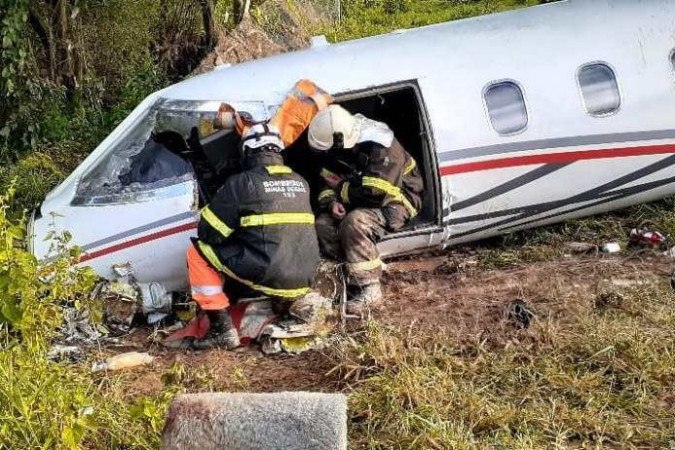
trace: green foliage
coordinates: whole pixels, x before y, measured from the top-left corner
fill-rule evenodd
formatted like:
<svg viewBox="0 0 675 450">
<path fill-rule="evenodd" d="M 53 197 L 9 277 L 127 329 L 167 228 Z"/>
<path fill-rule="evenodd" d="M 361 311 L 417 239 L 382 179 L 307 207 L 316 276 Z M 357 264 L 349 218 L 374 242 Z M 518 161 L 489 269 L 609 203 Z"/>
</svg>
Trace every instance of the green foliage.
<svg viewBox="0 0 675 450">
<path fill-rule="evenodd" d="M 37 152 L 24 157 L 16 164 L 0 169 L 0 185 L 5 186 L 12 184 L 14 189 L 14 194 L 8 202 L 8 214 L 13 217 L 20 217 L 25 210 L 35 208 L 48 192 L 56 186 L 64 178 L 64 173 L 54 162 L 50 157 L 45 154 Z"/>
<path fill-rule="evenodd" d="M 518 7 L 531 6 L 544 2 L 537 0 L 428 0 L 424 1 L 402 0 L 343 0 L 342 5 L 343 20 L 321 31 L 332 41 L 338 41 L 358 38 L 381 34 L 397 29 L 420 27 L 426 25 L 512 9 Z"/>
<path fill-rule="evenodd" d="M 177 64 L 182 68 L 191 66 L 171 59 L 197 55 L 194 51 L 187 54 L 175 46 L 198 47 L 201 36 L 199 28 L 199 3 L 185 0 L 164 4 L 157 0 L 93 0 L 86 3 L 64 0 L 72 12 L 66 15 L 68 37 L 59 37 L 59 23 L 49 14 L 53 5 L 35 0 L 4 0 L 0 16 L 0 94 L 4 99 L 0 107 L 0 161 L 5 163 L 14 161 L 28 150 L 40 149 L 50 153 L 64 146 L 71 149 L 77 145 L 76 160 L 88 152 L 148 94 L 166 85 L 168 79 L 184 76 L 175 72 Z M 82 74 L 65 76 L 59 49 L 71 46 L 76 50 L 78 67 L 82 67 Z M 168 23 L 176 24 L 180 28 L 167 30 Z M 70 84 L 61 79 L 61 75 L 75 82 Z"/>
<path fill-rule="evenodd" d="M 5 0 L 1 14 L 0 31 L 0 94 L 3 98 L 3 102 L 0 108 L 0 157 L 9 146 L 18 142 L 23 146 L 33 145 L 35 142 L 32 135 L 35 130 L 35 123 L 31 120 L 33 116 L 33 109 L 31 105 L 25 105 L 22 100 L 33 94 L 37 87 L 37 83 L 31 82 L 26 83 L 26 72 L 29 62 L 29 44 L 24 34 L 28 16 L 28 0 Z"/>
<path fill-rule="evenodd" d="M 0 198 L 0 320 L 5 326 L 3 330 L 20 339 L 22 343 L 32 350 L 41 351 L 61 321 L 60 307 L 66 302 L 72 302 L 77 306 L 93 285 L 94 277 L 91 269 L 78 269 L 71 267 L 71 258 L 77 256 L 76 252 L 62 252 L 62 256 L 45 267 L 39 266 L 35 258 L 23 246 L 25 239 L 25 221 L 14 222 L 8 218 L 7 212 L 15 190 L 12 184 L 7 193 Z M 62 240 L 61 242 L 65 248 L 66 242 Z"/>
<path fill-rule="evenodd" d="M 68 249 L 67 235 L 60 239 L 60 257 L 46 266 L 39 265 L 33 256 L 24 249 L 25 223 L 12 221 L 6 216 L 13 189 L 7 194 L 0 199 L 0 448 L 157 448 L 167 404 L 175 391 L 170 389 L 157 398 L 145 398 L 129 399 L 124 396 L 125 391 L 118 378 L 111 375 L 92 376 L 86 365 L 66 365 L 49 362 L 46 357 L 50 341 L 61 324 L 63 304 L 95 311 L 98 307 L 88 296 L 95 279 L 90 269 L 73 267 L 72 262 L 78 255 L 78 250 Z"/>
</svg>

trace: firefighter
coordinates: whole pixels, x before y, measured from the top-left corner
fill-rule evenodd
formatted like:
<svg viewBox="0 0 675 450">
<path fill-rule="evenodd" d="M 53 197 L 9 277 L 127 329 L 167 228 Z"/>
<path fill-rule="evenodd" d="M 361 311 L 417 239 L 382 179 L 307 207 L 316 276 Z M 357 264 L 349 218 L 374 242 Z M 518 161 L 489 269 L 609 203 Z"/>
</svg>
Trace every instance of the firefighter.
<svg viewBox="0 0 675 450">
<path fill-rule="evenodd" d="M 308 143 L 315 151 L 327 152 L 326 165 L 320 172 L 323 185 L 318 191 L 318 204 L 322 211 L 316 221 L 316 228 L 322 250 L 328 256 L 337 260 L 346 260 L 349 284 L 347 310 L 354 314 L 362 314 L 365 308 L 378 306 L 382 300 L 380 281 L 382 264 L 376 244 L 386 232 L 400 230 L 418 214 L 422 203 L 423 180 L 415 160 L 405 150 L 395 137 L 393 131 L 384 123 L 375 121 L 359 114 L 353 115 L 339 105 L 332 105 L 318 113 L 309 126 Z"/>
<path fill-rule="evenodd" d="M 228 178 L 207 207 L 202 210 L 198 230 L 198 238 L 188 250 L 187 258 L 192 297 L 209 316 L 211 328 L 206 338 L 193 344 L 197 348 L 220 346 L 230 349 L 239 346 L 239 336 L 228 310 L 231 302 L 222 287 L 236 282 L 256 294 L 291 301 L 305 295 L 310 289 L 320 258 L 310 199 L 309 186 L 305 180 L 285 165 L 281 153 L 284 148 L 278 129 L 272 125 L 258 124 L 246 131 L 242 138 L 242 144 L 244 171 Z"/>
</svg>

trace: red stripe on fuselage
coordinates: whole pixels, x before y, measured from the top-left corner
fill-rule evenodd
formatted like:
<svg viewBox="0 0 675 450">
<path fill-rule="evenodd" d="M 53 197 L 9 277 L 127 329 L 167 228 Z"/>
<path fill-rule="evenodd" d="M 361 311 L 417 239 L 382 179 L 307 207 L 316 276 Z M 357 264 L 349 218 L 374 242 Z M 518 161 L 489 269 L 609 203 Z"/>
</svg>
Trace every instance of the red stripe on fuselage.
<svg viewBox="0 0 675 450">
<path fill-rule="evenodd" d="M 508 157 L 497 159 L 459 164 L 441 167 L 440 170 L 441 175 L 449 175 L 495 169 L 530 165 L 545 164 L 567 163 L 583 160 L 614 158 L 649 155 L 664 154 L 675 153 L 675 144 L 665 144 L 663 145 L 619 148 L 596 150 L 588 150 Z"/>
<path fill-rule="evenodd" d="M 619 148 L 596 150 L 588 150 L 510 157 L 445 166 L 439 169 L 442 176 L 503 168 L 531 165 L 565 163 L 588 160 L 663 154 L 675 154 L 675 144 L 665 144 L 663 145 Z M 121 243 L 93 252 L 85 254 L 80 258 L 80 262 L 84 262 L 138 245 L 197 228 L 197 223 L 190 223 L 160 231 Z"/>
<path fill-rule="evenodd" d="M 163 230 L 147 235 L 111 246 L 97 251 L 85 254 L 81 256 L 79 262 L 84 262 L 119 251 L 135 246 L 176 234 L 197 228 L 197 223 L 190 223 Z"/>
</svg>

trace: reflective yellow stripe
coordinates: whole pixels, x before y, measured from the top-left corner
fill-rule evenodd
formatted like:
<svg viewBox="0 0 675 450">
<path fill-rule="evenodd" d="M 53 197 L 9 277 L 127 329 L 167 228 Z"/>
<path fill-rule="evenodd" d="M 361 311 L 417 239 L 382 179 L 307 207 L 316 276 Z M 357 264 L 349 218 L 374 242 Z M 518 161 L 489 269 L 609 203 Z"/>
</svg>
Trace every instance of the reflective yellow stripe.
<svg viewBox="0 0 675 450">
<path fill-rule="evenodd" d="M 268 173 L 273 175 L 280 174 L 291 174 L 293 170 L 289 167 L 281 165 L 273 165 L 271 166 L 266 166 L 266 171 L 267 169 Z"/>
<path fill-rule="evenodd" d="M 401 195 L 401 196 L 400 200 L 404 207 L 407 209 L 411 216 L 411 218 L 417 216 L 418 212 L 417 210 L 404 195 Z"/>
<path fill-rule="evenodd" d="M 402 203 L 404 207 L 408 210 L 412 217 L 416 216 L 418 212 L 399 188 L 395 186 L 386 180 L 374 177 L 363 177 L 362 184 L 364 187 L 368 187 L 380 190 L 392 198 L 394 201 Z"/>
<path fill-rule="evenodd" d="M 362 182 L 363 187 L 369 187 L 377 189 L 383 192 L 392 197 L 398 197 L 401 193 L 400 189 L 389 182 L 383 179 L 374 177 L 363 177 Z"/>
<path fill-rule="evenodd" d="M 210 225 L 219 232 L 225 237 L 227 237 L 235 231 L 229 227 L 215 215 L 211 209 L 207 206 L 202 210 L 201 214 L 201 218 L 203 219 Z"/>
<path fill-rule="evenodd" d="M 321 191 L 318 197 L 318 201 L 320 202 L 328 198 L 333 197 L 335 196 L 335 192 L 333 190 L 329 189 L 324 189 L 326 190 Z"/>
<path fill-rule="evenodd" d="M 349 188 L 350 184 L 348 181 L 342 184 L 341 193 L 340 195 L 343 203 L 348 204 L 349 202 Z"/>
<path fill-rule="evenodd" d="M 240 221 L 240 225 L 244 227 L 267 226 L 272 225 L 295 224 L 314 224 L 315 218 L 313 214 L 309 213 L 271 213 L 269 214 L 253 215 L 241 217 Z"/>
<path fill-rule="evenodd" d="M 325 179 L 338 177 L 340 176 L 332 172 L 327 169 L 323 168 L 320 172 L 320 176 Z"/>
<path fill-rule="evenodd" d="M 350 271 L 369 271 L 377 269 L 381 267 L 382 263 L 381 259 L 378 258 L 374 260 L 356 263 L 348 263 L 347 266 Z"/>
<path fill-rule="evenodd" d="M 206 259 L 218 270 L 222 272 L 231 278 L 246 286 L 255 290 L 271 296 L 293 299 L 306 295 L 310 291 L 310 287 L 294 289 L 279 289 L 271 288 L 255 284 L 238 276 L 228 268 L 221 263 L 212 247 L 200 241 L 199 240 L 198 245 L 200 250 Z"/>
<path fill-rule="evenodd" d="M 409 162 L 406 166 L 403 172 L 403 176 L 406 176 L 414 170 L 417 166 L 416 162 L 412 157 Z"/>
</svg>

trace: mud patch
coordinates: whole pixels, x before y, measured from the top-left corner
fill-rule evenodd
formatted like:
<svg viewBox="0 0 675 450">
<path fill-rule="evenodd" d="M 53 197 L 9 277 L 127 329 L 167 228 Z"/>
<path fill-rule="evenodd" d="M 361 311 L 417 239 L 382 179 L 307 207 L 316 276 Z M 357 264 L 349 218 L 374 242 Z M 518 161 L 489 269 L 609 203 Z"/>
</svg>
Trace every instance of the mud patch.
<svg viewBox="0 0 675 450">
<path fill-rule="evenodd" d="M 509 316 L 509 305 L 521 298 L 536 311 L 541 320 L 550 317 L 564 321 L 566 316 L 589 312 L 595 307 L 598 296 L 616 289 L 632 288 L 660 282 L 669 277 L 671 261 L 658 257 L 644 259 L 579 257 L 517 265 L 507 269 L 479 269 L 469 261 L 459 263 L 456 254 L 424 260 L 402 261 L 390 264 L 384 276 L 387 307 L 378 317 L 381 321 L 395 327 L 417 327 L 436 330 L 454 336 L 458 342 L 484 340 L 502 346 L 518 333 L 528 333 L 524 328 L 515 326 Z"/>
</svg>

